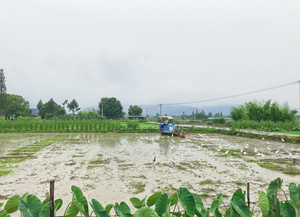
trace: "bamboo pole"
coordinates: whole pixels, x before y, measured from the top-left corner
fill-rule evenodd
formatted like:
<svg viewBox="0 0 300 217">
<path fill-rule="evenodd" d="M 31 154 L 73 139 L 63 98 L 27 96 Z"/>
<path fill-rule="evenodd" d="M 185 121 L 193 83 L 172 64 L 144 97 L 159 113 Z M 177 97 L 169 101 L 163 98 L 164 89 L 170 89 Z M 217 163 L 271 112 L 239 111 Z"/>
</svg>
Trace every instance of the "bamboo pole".
<svg viewBox="0 0 300 217">
<path fill-rule="evenodd" d="M 250 210 L 250 185 L 251 184 L 247 183 L 247 203 Z"/>
<path fill-rule="evenodd" d="M 54 217 L 54 179 L 53 179 L 51 180 L 50 181 L 50 217 Z"/>
</svg>

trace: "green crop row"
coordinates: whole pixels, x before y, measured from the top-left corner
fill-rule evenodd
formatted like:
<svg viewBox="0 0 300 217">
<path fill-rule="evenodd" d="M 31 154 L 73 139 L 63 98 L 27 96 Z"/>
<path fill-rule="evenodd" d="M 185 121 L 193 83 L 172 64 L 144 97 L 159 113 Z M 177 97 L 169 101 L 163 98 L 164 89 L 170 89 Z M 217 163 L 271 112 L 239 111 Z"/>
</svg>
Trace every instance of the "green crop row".
<svg viewBox="0 0 300 217">
<path fill-rule="evenodd" d="M 225 216 L 238 216 L 249 217 L 254 215 L 254 211 L 247 206 L 246 197 L 246 193 L 239 189 L 234 193 L 230 201 L 230 205 L 223 210 L 220 207 L 224 195 L 219 194 L 208 209 L 205 208 L 201 199 L 198 195 L 190 192 L 185 188 L 179 188 L 176 193 L 170 196 L 165 193 L 157 192 L 149 197 L 145 197 L 141 199 L 134 197 L 130 198 L 132 205 L 135 209 L 134 215 L 130 208 L 125 202 L 110 204 L 104 207 L 96 199 L 92 199 L 89 203 L 79 187 L 72 186 L 72 201 L 67 207 L 64 213 L 63 217 L 75 217 L 79 215 L 89 217 L 94 213 L 97 217 L 111 217 L 113 210 L 115 215 L 121 217 L 171 217 L 169 216 L 180 217 L 194 216 L 203 217 L 214 216 L 218 217 Z M 278 178 L 271 182 L 266 193 L 259 190 L 259 199 L 258 204 L 261 211 L 260 216 L 266 217 L 271 216 L 281 216 L 285 217 L 296 216 L 300 216 L 300 186 L 293 183 L 289 184 L 290 198 L 285 201 L 279 201 L 277 194 L 281 189 L 282 183 L 282 179 Z M 50 202 L 48 198 L 42 202 L 34 195 L 30 195 L 27 193 L 21 197 L 17 194 L 9 198 L 0 214 L 0 217 L 10 217 L 10 214 L 20 211 L 22 217 L 50 217 Z M 57 211 L 61 208 L 63 202 L 60 198 L 54 201 L 53 211 L 55 216 Z M 0 203 L 0 208 L 4 205 Z M 92 210 L 90 211 L 90 206 Z"/>
<path fill-rule="evenodd" d="M 25 119 L 7 120 L 0 120 L 0 133 L 17 132 L 96 132 L 94 133 L 103 132 L 112 132 L 120 129 L 121 125 L 120 121 L 112 120 L 98 120 L 94 119 L 90 120 L 67 120 L 55 119 L 51 120 L 31 119 Z"/>
</svg>

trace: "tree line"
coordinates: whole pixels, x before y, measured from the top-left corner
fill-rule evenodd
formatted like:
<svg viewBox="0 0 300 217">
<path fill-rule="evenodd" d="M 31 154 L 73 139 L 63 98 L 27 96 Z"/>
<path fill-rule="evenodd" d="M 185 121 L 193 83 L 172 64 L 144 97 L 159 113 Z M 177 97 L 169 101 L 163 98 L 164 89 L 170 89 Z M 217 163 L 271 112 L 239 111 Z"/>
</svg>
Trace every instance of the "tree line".
<svg viewBox="0 0 300 217">
<path fill-rule="evenodd" d="M 66 100 L 61 104 L 56 103 L 52 97 L 48 102 L 44 103 L 40 100 L 37 105 L 38 111 L 38 115 L 43 119 L 62 118 L 67 116 L 66 108 L 70 113 L 71 111 L 73 117 L 77 116 L 78 118 L 89 119 L 99 118 L 114 119 L 120 119 L 126 114 L 123 109 L 121 102 L 114 97 L 109 98 L 107 97 L 102 97 L 98 105 L 99 110 L 96 111 L 94 110 L 86 112 L 84 111 L 78 112 L 82 109 L 79 106 L 78 102 L 74 99 L 70 101 Z M 22 96 L 7 93 L 5 76 L 4 75 L 3 69 L 0 69 L 0 117 L 3 116 L 7 119 L 16 118 L 20 116 L 22 117 L 31 116 L 31 111 L 29 108 L 29 102 L 25 100 Z M 136 105 L 131 105 L 128 110 L 128 115 L 133 116 L 137 116 L 142 114 L 143 110 L 142 108 Z M 80 112 L 77 114 L 75 113 Z"/>
<path fill-rule="evenodd" d="M 290 121 L 295 121 L 297 111 L 295 110 L 290 110 L 288 104 L 280 105 L 279 103 L 275 102 L 271 103 L 271 100 L 269 100 L 264 103 L 255 101 L 251 102 L 248 102 L 243 105 L 242 105 L 237 108 L 233 107 L 231 113 L 231 118 L 236 121 L 243 120 L 248 120 L 260 122 L 263 121 L 281 122 Z"/>
</svg>

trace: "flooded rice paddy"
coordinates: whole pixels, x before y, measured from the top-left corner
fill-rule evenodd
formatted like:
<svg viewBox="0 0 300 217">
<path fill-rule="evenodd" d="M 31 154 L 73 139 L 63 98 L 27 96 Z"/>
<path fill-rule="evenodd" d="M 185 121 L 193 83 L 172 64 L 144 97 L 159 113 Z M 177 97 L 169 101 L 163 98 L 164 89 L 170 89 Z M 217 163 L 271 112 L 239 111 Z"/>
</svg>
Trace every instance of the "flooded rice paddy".
<svg viewBox="0 0 300 217">
<path fill-rule="evenodd" d="M 257 201 L 258 191 L 262 190 L 266 191 L 269 182 L 278 177 L 283 178 L 283 188 L 287 193 L 289 182 L 300 183 L 300 145 L 281 142 L 267 141 L 259 139 L 254 139 L 216 134 L 195 134 L 183 139 L 177 137 L 161 136 L 157 134 L 0 134 L 0 167 L 11 167 L 13 172 L 5 176 L 0 176 L 0 202 L 4 202 L 11 196 L 15 194 L 21 195 L 27 192 L 37 195 L 40 199 L 44 199 L 46 194 L 49 190 L 49 179 L 55 179 L 55 198 L 63 198 L 65 208 L 71 200 L 71 186 L 75 185 L 81 188 L 89 201 L 94 198 L 104 205 L 111 203 L 124 201 L 130 204 L 129 198 L 134 196 L 141 198 L 162 190 L 170 194 L 175 192 L 179 187 L 187 187 L 191 192 L 199 194 L 207 208 L 219 193 L 223 193 L 223 202 L 228 205 L 233 192 L 240 188 L 246 191 L 246 182 L 250 183 L 251 201 Z M 36 142 L 42 141 L 56 136 L 64 136 L 60 140 L 47 145 L 27 156 L 25 160 L 18 162 L 6 161 L 2 159 L 7 159 L 21 147 L 25 150 Z M 284 197 L 283 192 L 279 196 Z"/>
</svg>

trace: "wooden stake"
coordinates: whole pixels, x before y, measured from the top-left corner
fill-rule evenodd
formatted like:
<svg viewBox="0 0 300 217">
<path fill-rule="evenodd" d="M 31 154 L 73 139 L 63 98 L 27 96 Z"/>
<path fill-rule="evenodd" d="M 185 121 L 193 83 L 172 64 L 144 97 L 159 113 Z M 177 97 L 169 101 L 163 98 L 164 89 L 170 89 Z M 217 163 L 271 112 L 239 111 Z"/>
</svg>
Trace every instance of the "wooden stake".
<svg viewBox="0 0 300 217">
<path fill-rule="evenodd" d="M 250 185 L 251 184 L 247 183 L 247 203 L 250 210 Z"/>
<path fill-rule="evenodd" d="M 51 180 L 50 181 L 50 217 L 54 217 L 54 179 L 53 179 Z"/>
<path fill-rule="evenodd" d="M 277 201 L 277 197 L 278 183 L 278 179 L 276 179 L 275 182 L 275 189 L 274 202 L 273 213 L 273 217 L 277 216 L 276 215 L 276 211 Z"/>
</svg>

